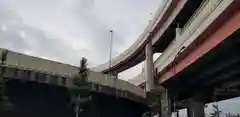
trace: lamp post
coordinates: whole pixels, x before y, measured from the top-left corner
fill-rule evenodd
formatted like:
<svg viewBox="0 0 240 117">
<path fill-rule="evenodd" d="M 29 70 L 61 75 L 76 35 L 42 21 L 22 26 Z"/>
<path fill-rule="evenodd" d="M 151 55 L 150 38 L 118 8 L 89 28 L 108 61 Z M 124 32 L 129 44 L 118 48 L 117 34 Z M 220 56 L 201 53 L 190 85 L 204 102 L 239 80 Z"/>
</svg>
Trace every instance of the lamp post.
<svg viewBox="0 0 240 117">
<path fill-rule="evenodd" d="M 113 46 L 112 48 L 113 44 L 113 31 L 111 30 L 109 31 L 110 39 L 110 44 L 109 57 L 109 76 L 113 75 L 111 74 L 111 70 L 110 70 L 112 66 L 111 67 L 112 62 L 111 58 L 112 60 L 112 50 Z"/>
<path fill-rule="evenodd" d="M 113 43 L 113 31 L 111 30 L 109 31 L 110 43 L 109 56 L 109 76 L 112 76 L 111 68 L 112 66 L 112 57 Z M 113 76 L 115 77 L 114 81 L 116 89 L 115 87 L 116 91 L 115 92 L 116 94 L 116 98 L 117 96 L 117 91 L 118 93 L 117 86 L 117 76 Z"/>
</svg>

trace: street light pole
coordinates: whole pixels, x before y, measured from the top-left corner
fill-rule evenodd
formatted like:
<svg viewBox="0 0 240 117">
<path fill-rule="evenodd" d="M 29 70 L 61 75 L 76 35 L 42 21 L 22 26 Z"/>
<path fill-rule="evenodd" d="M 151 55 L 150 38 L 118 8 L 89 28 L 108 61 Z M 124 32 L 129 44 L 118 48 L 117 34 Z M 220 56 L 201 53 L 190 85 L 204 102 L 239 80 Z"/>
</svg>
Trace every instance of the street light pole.
<svg viewBox="0 0 240 117">
<path fill-rule="evenodd" d="M 111 30 L 109 31 L 110 41 L 110 47 L 109 60 L 109 76 L 112 76 L 111 68 L 112 66 L 112 56 L 113 42 L 113 31 Z M 116 89 L 115 91 L 116 95 L 116 99 L 118 94 L 116 93 L 118 92 L 117 87 L 117 77 L 113 76 L 116 78 L 114 78 L 115 88 L 116 86 L 115 90 Z"/>
<path fill-rule="evenodd" d="M 110 37 L 110 48 L 109 52 L 110 50 L 109 57 L 109 76 L 111 76 L 111 70 L 110 70 L 112 66 L 111 67 L 112 61 L 112 50 L 113 46 L 112 48 L 113 44 L 113 31 L 111 30 L 109 31 Z"/>
</svg>

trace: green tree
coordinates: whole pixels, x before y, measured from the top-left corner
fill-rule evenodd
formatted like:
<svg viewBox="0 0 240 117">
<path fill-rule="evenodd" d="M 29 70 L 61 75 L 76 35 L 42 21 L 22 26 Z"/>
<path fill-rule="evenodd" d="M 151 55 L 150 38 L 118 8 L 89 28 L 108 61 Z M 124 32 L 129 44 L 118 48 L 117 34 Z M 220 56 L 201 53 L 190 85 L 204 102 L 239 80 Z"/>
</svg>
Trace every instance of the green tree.
<svg viewBox="0 0 240 117">
<path fill-rule="evenodd" d="M 88 88 L 88 84 L 87 80 L 89 73 L 89 69 L 87 67 L 87 60 L 86 58 L 82 58 L 80 62 L 80 67 L 78 68 L 79 70 L 77 74 L 73 76 L 73 83 L 76 87 L 70 89 L 71 106 L 72 104 L 76 113 L 76 117 L 78 117 L 80 112 L 84 111 L 84 109 L 83 105 L 90 101 L 91 99 L 91 93 Z"/>
<path fill-rule="evenodd" d="M 226 117 L 240 117 L 240 114 L 234 114 L 228 113 L 227 112 Z"/>
<path fill-rule="evenodd" d="M 160 107 L 161 103 L 161 94 L 159 93 L 152 93 L 148 96 L 149 106 L 150 107 Z"/>
<path fill-rule="evenodd" d="M 8 80 L 4 77 L 5 69 L 6 62 L 7 60 L 8 50 L 3 50 L 0 57 L 1 61 L 0 74 L 0 107 L 4 109 L 8 109 L 7 110 L 11 109 L 11 105 L 12 106 L 10 102 L 8 97 L 6 95 L 6 84 Z"/>
<path fill-rule="evenodd" d="M 160 114 L 159 111 L 160 113 L 161 103 L 161 93 L 157 92 L 153 92 L 155 93 L 148 93 L 147 97 L 148 101 L 148 105 L 151 109 L 150 113 L 149 111 L 147 115 L 150 114 L 149 116 L 156 115 L 156 114 Z"/>
<path fill-rule="evenodd" d="M 220 111 L 218 105 L 216 104 L 211 105 L 213 106 L 213 113 L 211 113 L 211 117 L 220 117 L 220 113 L 222 113 L 221 109 Z"/>
</svg>

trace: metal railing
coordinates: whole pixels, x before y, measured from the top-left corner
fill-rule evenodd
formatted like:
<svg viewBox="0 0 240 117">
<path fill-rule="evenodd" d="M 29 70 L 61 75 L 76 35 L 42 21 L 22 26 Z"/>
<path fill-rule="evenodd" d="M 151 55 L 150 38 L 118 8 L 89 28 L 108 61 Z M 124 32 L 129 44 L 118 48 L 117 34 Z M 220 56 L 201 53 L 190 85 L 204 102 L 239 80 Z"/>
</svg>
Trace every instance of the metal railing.
<svg viewBox="0 0 240 117">
<path fill-rule="evenodd" d="M 206 0 L 202 2 L 200 6 L 189 19 L 182 29 L 181 30 L 180 34 L 184 33 L 191 24 L 192 24 L 193 20 L 195 20 L 195 18 L 199 15 L 202 10 L 203 12 L 204 7 L 208 4 L 206 3 L 209 3 L 209 0 Z"/>
<path fill-rule="evenodd" d="M 190 40 L 189 40 L 191 36 L 195 33 L 197 29 L 199 29 L 201 25 L 212 13 L 219 5 L 223 0 L 208 0 L 204 2 L 191 18 L 182 30 L 180 35 L 177 40 L 176 37 L 173 41 L 163 53 L 155 62 L 155 67 L 159 68 L 158 69 L 158 72 L 164 69 L 170 62 L 174 60 L 174 56 L 176 56 L 176 55 L 184 45 L 187 46 L 197 38 L 194 38 Z M 189 42 L 186 44 L 187 40 Z M 207 27 L 206 25 L 205 27 Z"/>
</svg>

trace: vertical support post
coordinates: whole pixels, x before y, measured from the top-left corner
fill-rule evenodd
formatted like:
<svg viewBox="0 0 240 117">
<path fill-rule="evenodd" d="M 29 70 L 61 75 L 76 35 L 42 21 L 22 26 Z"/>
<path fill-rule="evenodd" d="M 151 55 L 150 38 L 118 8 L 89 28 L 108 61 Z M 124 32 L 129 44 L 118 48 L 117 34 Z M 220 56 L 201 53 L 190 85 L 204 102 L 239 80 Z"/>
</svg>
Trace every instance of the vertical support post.
<svg viewBox="0 0 240 117">
<path fill-rule="evenodd" d="M 145 52 L 146 59 L 145 63 L 145 67 L 144 71 L 145 70 L 146 86 L 146 90 L 147 92 L 152 90 L 154 87 L 154 71 L 153 58 L 152 45 L 151 41 L 146 45 Z"/>
<path fill-rule="evenodd" d="M 178 109 L 176 115 L 177 113 L 177 117 L 179 117 L 179 111 Z"/>
<path fill-rule="evenodd" d="M 194 99 L 190 99 L 192 100 L 189 100 L 189 105 L 187 109 L 188 117 L 205 117 L 204 106 L 205 108 L 205 103 L 202 101 Z"/>
<path fill-rule="evenodd" d="M 177 28 L 175 29 L 176 37 L 174 38 L 178 39 L 180 37 L 181 27 L 180 29 L 179 24 L 177 24 Z"/>
<path fill-rule="evenodd" d="M 118 78 L 118 73 L 116 72 L 112 72 L 111 75 L 114 76 L 117 80 Z"/>
<path fill-rule="evenodd" d="M 169 96 L 168 90 L 164 89 L 166 90 L 162 93 L 161 98 L 162 99 L 161 102 L 162 100 L 161 107 L 161 112 L 162 116 L 160 117 L 171 117 L 171 112 L 172 114 L 171 109 L 171 101 L 170 94 Z"/>
</svg>

